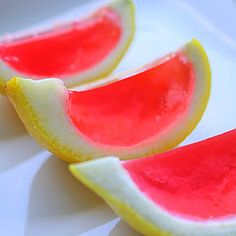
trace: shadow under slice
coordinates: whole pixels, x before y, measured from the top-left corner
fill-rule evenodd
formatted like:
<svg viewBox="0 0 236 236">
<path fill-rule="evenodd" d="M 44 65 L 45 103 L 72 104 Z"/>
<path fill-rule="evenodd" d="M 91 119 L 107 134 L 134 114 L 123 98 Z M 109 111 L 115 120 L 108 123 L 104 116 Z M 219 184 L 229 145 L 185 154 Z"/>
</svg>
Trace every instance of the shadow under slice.
<svg viewBox="0 0 236 236">
<path fill-rule="evenodd" d="M 116 225 L 110 233 L 109 236 L 125 236 L 123 235 L 132 236 L 141 236 L 141 234 L 140 234 L 132 229 L 132 228 L 121 219 Z"/>
<path fill-rule="evenodd" d="M 21 135 L 26 133 L 26 131 L 24 127 L 12 105 L 6 96 L 0 94 L 0 141 L 3 140 L 5 140 L 9 138 Z"/>
<path fill-rule="evenodd" d="M 42 150 L 41 146 L 36 143 L 31 137 L 26 134 L 24 135 L 19 136 L 9 139 L 0 141 L 0 174 L 22 163 L 41 151 L 43 151 Z"/>
<path fill-rule="evenodd" d="M 29 203 L 27 220 L 25 228 L 25 236 L 57 235 L 58 236 L 78 236 L 78 234 L 93 228 L 116 217 L 111 210 L 105 205 L 103 201 L 76 180 L 70 173 L 68 169 L 68 164 L 55 157 L 51 156 L 42 166 L 37 173 L 32 183 L 29 199 Z"/>
</svg>

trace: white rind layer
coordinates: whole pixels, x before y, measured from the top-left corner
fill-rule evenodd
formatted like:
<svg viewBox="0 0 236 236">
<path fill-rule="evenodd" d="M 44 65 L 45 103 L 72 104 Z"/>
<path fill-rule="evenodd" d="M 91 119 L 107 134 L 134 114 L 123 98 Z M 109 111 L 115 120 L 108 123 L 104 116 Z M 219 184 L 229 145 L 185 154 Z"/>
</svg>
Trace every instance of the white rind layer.
<svg viewBox="0 0 236 236">
<path fill-rule="evenodd" d="M 46 79 L 37 81 L 28 79 L 15 78 L 7 83 L 7 93 L 15 108 L 29 132 L 33 136 L 49 150 L 57 156 L 65 160 L 75 162 L 98 158 L 102 156 L 113 155 L 119 156 L 122 159 L 130 159 L 145 156 L 149 156 L 155 153 L 166 151 L 180 143 L 194 128 L 200 119 L 206 107 L 210 90 L 210 77 L 207 58 L 203 58 L 204 53 L 200 50 L 203 50 L 197 41 L 193 40 L 192 42 L 186 44 L 182 50 L 193 64 L 196 74 L 195 87 L 192 98 L 194 102 L 190 102 L 189 108 L 178 121 L 177 123 L 173 123 L 159 134 L 153 136 L 133 146 L 116 146 L 101 144 L 95 142 L 85 137 L 73 123 L 69 116 L 67 108 L 68 104 L 67 100 L 68 96 L 68 91 L 60 80 L 54 79 Z M 105 80 L 106 83 L 116 81 L 117 77 L 110 77 L 110 81 Z M 155 63 L 151 66 L 158 66 Z M 143 68 L 149 68 L 149 65 Z"/>
<path fill-rule="evenodd" d="M 160 208 L 160 207 L 139 190 L 137 186 L 130 177 L 127 171 L 123 168 L 121 163 L 117 157 L 107 157 L 106 158 L 85 162 L 81 164 L 75 164 L 70 166 L 70 170 L 75 176 L 77 178 L 106 201 L 116 213 L 125 219 L 126 221 L 145 235 L 152 236 L 162 235 L 165 236 L 169 235 L 178 236 L 236 236 L 236 217 L 229 220 L 219 220 L 215 221 L 211 220 L 203 221 L 194 221 L 174 216 Z M 114 199 L 124 206 L 122 212 L 119 207 L 110 199 Z M 150 223 L 150 227 L 140 227 L 146 223 Z"/>
<path fill-rule="evenodd" d="M 119 61 L 121 60 L 133 39 L 135 30 L 135 14 L 132 0 L 113 0 L 113 2 L 105 6 L 112 8 L 121 16 L 121 24 L 122 34 L 121 38 L 119 42 L 111 52 L 100 62 L 94 66 L 83 72 L 79 72 L 78 74 L 68 75 L 62 78 L 67 88 L 68 87 L 73 87 L 79 84 L 96 80 L 106 76 L 111 73 L 112 70 L 117 66 Z M 9 80 L 14 76 L 29 77 L 23 73 L 16 71 L 1 60 L 0 61 L 0 80 L 5 82 Z M 29 32 L 24 31 L 26 35 L 31 35 L 32 28 Z M 38 79 L 39 77 L 29 76 L 33 79 Z M 17 34 L 13 34 L 17 39 Z"/>
</svg>

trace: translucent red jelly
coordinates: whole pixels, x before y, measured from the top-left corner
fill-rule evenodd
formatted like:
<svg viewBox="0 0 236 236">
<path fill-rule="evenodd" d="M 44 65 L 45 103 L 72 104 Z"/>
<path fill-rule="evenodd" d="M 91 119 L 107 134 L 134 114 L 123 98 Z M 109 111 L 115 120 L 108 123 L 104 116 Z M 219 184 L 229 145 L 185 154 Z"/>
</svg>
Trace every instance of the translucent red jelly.
<svg viewBox="0 0 236 236">
<path fill-rule="evenodd" d="M 50 31 L 34 35 L 27 36 L 19 39 L 4 42 L 0 42 L 0 57 L 2 61 L 17 71 L 30 76 L 39 77 L 61 77 L 81 72 L 86 70 L 95 65 L 105 58 L 115 47 L 118 43 L 121 37 L 121 33 L 120 16 L 114 10 L 107 8 L 103 8 L 90 17 L 81 21 L 75 22 L 55 28 Z"/>
<path fill-rule="evenodd" d="M 91 140 L 100 144 L 120 146 L 131 146 L 139 143 L 155 135 L 157 135 L 167 128 L 173 125 L 177 122 L 185 115 L 188 110 L 192 95 L 195 80 L 194 75 L 193 66 L 183 54 L 179 53 L 174 55 L 163 63 L 155 65 L 151 68 L 147 69 L 142 72 L 105 86 L 81 92 L 69 91 L 68 106 L 68 112 L 73 122 L 80 132 Z"/>
<path fill-rule="evenodd" d="M 235 202 L 236 196 L 236 129 L 232 131 L 191 145 L 176 149 L 167 153 L 148 158 L 123 162 L 123 166 L 127 171 L 140 190 L 160 206 L 168 210 L 173 213 L 192 218 L 203 220 L 217 218 L 228 217 L 236 214 L 236 206 Z"/>
</svg>

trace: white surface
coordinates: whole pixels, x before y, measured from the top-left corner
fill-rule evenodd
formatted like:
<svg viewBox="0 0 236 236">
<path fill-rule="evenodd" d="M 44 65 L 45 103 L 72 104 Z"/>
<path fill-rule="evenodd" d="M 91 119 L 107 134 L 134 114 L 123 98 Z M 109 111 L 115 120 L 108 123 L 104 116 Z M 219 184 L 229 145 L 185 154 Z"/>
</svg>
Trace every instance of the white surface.
<svg viewBox="0 0 236 236">
<path fill-rule="evenodd" d="M 0 235 L 11 236 L 49 236 L 53 235 L 62 236 L 139 236 L 134 231 L 116 217 L 114 213 L 97 197 L 76 181 L 70 174 L 65 163 L 53 157 L 39 146 L 28 136 L 6 98 L 0 97 Z M 207 50 L 212 68 L 212 93 L 207 111 L 197 128 L 183 143 L 190 143 L 236 127 L 236 91 L 236 1 L 232 0 L 221 1 L 175 0 L 166 1 L 162 0 L 138 0 L 137 5 L 137 34 L 131 49 L 119 67 L 118 71 L 139 65 L 175 49 L 188 40 L 195 37 L 201 41 Z M 8 29 L 15 29 L 20 26 L 28 26 L 31 18 L 33 23 L 46 16 L 53 16 L 64 9 L 75 5 L 75 1 L 60 1 L 60 8 L 55 1 L 39 1 L 19 1 L 21 12 L 17 13 L 18 7 L 15 0 L 13 10 L 12 1 L 0 0 L 0 13 L 6 12 L 10 8 L 9 14 L 0 14 L 0 28 L 0 32 L 4 32 Z M 23 8 L 22 3 L 29 4 L 37 5 L 37 10 L 29 11 L 28 7 Z"/>
</svg>

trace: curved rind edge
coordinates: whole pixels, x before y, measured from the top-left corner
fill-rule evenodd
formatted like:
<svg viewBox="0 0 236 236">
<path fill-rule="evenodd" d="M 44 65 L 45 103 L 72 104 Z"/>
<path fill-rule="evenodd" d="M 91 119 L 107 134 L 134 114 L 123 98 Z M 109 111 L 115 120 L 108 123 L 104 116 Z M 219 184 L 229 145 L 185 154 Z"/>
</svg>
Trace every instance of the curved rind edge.
<svg viewBox="0 0 236 236">
<path fill-rule="evenodd" d="M 196 127 L 198 125 L 206 110 L 210 96 L 211 90 L 211 70 L 210 65 L 207 54 L 204 48 L 200 42 L 196 39 L 192 39 L 190 42 L 186 43 L 182 49 L 186 54 L 193 64 L 194 68 L 196 72 L 196 84 L 194 84 L 198 86 L 197 90 L 195 87 L 195 92 L 192 104 L 190 114 L 191 119 L 188 119 L 188 125 L 184 125 L 185 121 L 183 122 L 184 130 L 179 125 L 179 130 L 177 129 L 179 140 L 178 143 L 180 143 L 185 140 L 185 139 Z M 201 97 L 201 99 L 198 98 Z"/>
<path fill-rule="evenodd" d="M 78 180 L 85 186 L 104 200 L 107 204 L 117 215 L 122 217 L 131 227 L 145 235 L 152 236 L 157 236 L 155 235 L 162 236 L 170 236 L 170 234 L 165 232 L 158 228 L 157 228 L 149 222 L 143 217 L 138 214 L 135 210 L 121 201 L 104 188 L 96 184 L 91 180 L 84 174 L 77 169 L 77 164 L 69 164 L 69 169 L 73 176 Z"/>
<path fill-rule="evenodd" d="M 73 157 L 73 151 L 66 149 L 62 144 L 63 150 L 60 150 L 61 144 L 56 139 L 49 135 L 47 130 L 39 121 L 37 113 L 36 113 L 25 94 L 24 87 L 22 81 L 22 79 L 18 77 L 14 77 L 9 81 L 6 82 L 6 87 L 5 91 L 8 97 L 25 127 L 29 134 L 39 143 L 46 148 L 52 153 L 63 160 L 70 162 L 74 162 L 74 158 L 70 157 L 72 155 Z M 25 79 L 26 84 L 31 82 L 31 80 Z M 64 152 L 67 152 L 71 155 L 64 155 Z M 60 82 L 62 81 L 56 80 Z M 58 148 L 60 151 L 58 152 Z"/>
<path fill-rule="evenodd" d="M 147 156 L 166 151 L 174 147 L 186 138 L 196 126 L 204 113 L 209 98 L 210 90 L 210 68 L 206 55 L 201 46 L 197 41 L 193 40 L 183 48 L 192 60 L 195 66 L 199 68 L 200 74 L 203 73 L 197 80 L 200 86 L 199 93 L 195 93 L 196 101 L 191 107 L 192 111 L 187 114 L 185 119 L 173 129 L 162 136 L 160 140 L 154 139 L 150 142 L 139 147 L 125 148 L 114 148 L 98 146 L 82 137 L 78 130 L 73 124 L 70 119 L 65 108 L 66 92 L 62 82 L 58 80 L 47 80 L 35 81 L 27 79 L 15 78 L 7 83 L 7 93 L 11 101 L 30 134 L 51 152 L 65 161 L 74 162 L 78 162 L 96 158 L 108 155 L 114 155 L 118 156 L 122 159 L 132 159 Z M 48 110 L 42 110 L 41 101 L 40 97 L 47 97 L 43 106 L 49 106 Z M 62 123 L 66 123 L 62 127 L 52 128 L 57 123 Z M 54 109 L 60 110 L 60 117 L 52 110 Z M 48 119 L 45 124 L 45 117 L 41 118 L 46 111 Z M 64 128 L 63 132 L 59 131 Z"/>
<path fill-rule="evenodd" d="M 0 95 L 5 95 L 5 85 L 6 81 L 0 78 Z"/>
<path fill-rule="evenodd" d="M 207 236 L 231 236 L 236 234 L 236 227 L 235 218 L 227 220 L 216 221 L 212 220 L 202 221 L 194 221 L 190 219 L 185 219 L 171 214 L 160 207 L 139 190 L 137 186 L 130 177 L 127 171 L 123 168 L 121 163 L 117 157 L 105 157 L 101 159 L 90 161 L 79 164 L 73 164 L 69 166 L 69 169 L 76 178 L 86 186 L 98 195 L 120 216 L 131 226 L 138 231 L 145 235 L 152 236 L 160 235 L 161 236 Z"/>
<path fill-rule="evenodd" d="M 123 37 L 127 37 L 123 41 L 123 43 L 119 43 L 114 50 L 116 52 L 112 52 L 103 60 L 95 67 L 88 70 L 78 75 L 73 75 L 69 77 L 65 78 L 64 82 L 67 88 L 71 88 L 83 84 L 99 80 L 109 75 L 118 65 L 128 50 L 133 40 L 135 33 L 136 26 L 135 19 L 135 6 L 132 0 L 114 0 L 109 4 L 107 6 L 112 8 L 120 13 L 123 27 L 123 29 L 127 29 Z M 15 76 L 28 77 L 28 76 L 15 71 L 0 61 L 0 71 L 2 70 L 4 72 L 0 72 L 0 94 L 5 94 L 5 83 Z M 8 79 L 6 79 L 6 75 L 8 75 Z"/>
<path fill-rule="evenodd" d="M 118 45 L 114 50 L 118 52 L 113 52 L 107 57 L 98 65 L 99 69 L 93 68 L 89 71 L 84 73 L 84 74 L 72 76 L 73 78 L 69 80 L 68 79 L 64 81 L 66 88 L 73 88 L 77 86 L 92 82 L 98 81 L 106 77 L 116 68 L 127 52 L 132 42 L 135 35 L 136 27 L 136 21 L 135 6 L 133 0 L 115 0 L 106 6 L 116 9 L 120 13 L 122 21 L 123 28 L 127 32 L 124 32 L 123 37 L 125 38 L 124 43 L 120 43 L 121 48 L 120 50 Z M 112 57 L 116 57 L 114 61 Z M 75 83 L 72 81 L 76 81 Z"/>
</svg>

